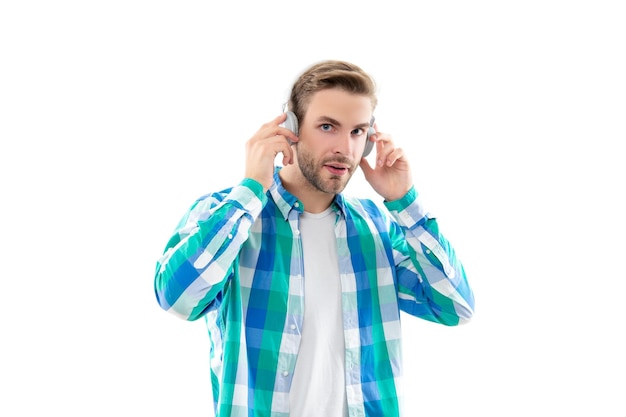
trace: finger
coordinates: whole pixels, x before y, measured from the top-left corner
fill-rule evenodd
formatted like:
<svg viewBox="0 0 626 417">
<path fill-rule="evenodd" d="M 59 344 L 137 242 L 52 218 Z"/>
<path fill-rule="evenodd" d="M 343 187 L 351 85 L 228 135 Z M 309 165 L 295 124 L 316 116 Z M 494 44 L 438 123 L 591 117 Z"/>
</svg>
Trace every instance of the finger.
<svg viewBox="0 0 626 417">
<path fill-rule="evenodd" d="M 277 117 L 275 118 L 274 122 L 277 122 L 276 125 L 278 129 L 275 134 L 284 136 L 287 140 L 291 144 L 298 141 L 299 139 L 293 131 L 285 127 L 283 124 L 287 119 L 287 113 L 282 113 Z"/>
<path fill-rule="evenodd" d="M 404 157 L 404 153 L 403 149 L 399 148 L 394 148 L 393 151 L 388 154 L 385 160 L 386 161 L 386 165 L 389 167 L 393 166 L 396 162 Z"/>
<path fill-rule="evenodd" d="M 389 155 L 393 150 L 393 144 L 383 139 L 379 139 L 376 144 L 376 161 L 378 166 L 382 166 L 386 164 L 385 163 Z"/>
<path fill-rule="evenodd" d="M 385 165 L 390 154 L 396 149 L 392 139 L 391 135 L 382 133 L 378 133 L 376 140 L 377 165 L 381 166 Z"/>
<path fill-rule="evenodd" d="M 282 162 L 284 166 L 293 164 L 294 162 L 294 156 L 293 152 L 290 147 L 288 152 L 283 152 L 283 155 Z"/>
<path fill-rule="evenodd" d="M 289 139 L 282 135 L 276 135 L 271 138 L 267 138 L 267 143 L 270 144 L 270 143 L 275 156 L 282 152 L 283 157 L 282 160 L 284 165 L 293 164 L 294 162 L 295 154 L 293 149 L 292 144 Z M 296 141 L 299 138 L 295 137 Z"/>
<path fill-rule="evenodd" d="M 283 144 L 283 148 L 281 151 L 283 155 L 283 165 L 287 165 L 295 163 L 294 162 L 294 152 L 290 142 L 287 139 Z M 284 143 L 287 142 L 286 144 Z"/>
<path fill-rule="evenodd" d="M 278 123 L 279 124 L 285 122 L 287 118 L 287 113 L 284 112 L 275 118 L 275 119 Z"/>
<path fill-rule="evenodd" d="M 269 129 L 274 128 L 278 126 L 285 121 L 287 116 L 285 113 L 281 113 L 281 114 L 270 121 L 263 124 L 259 130 L 259 131 L 263 131 Z"/>
<path fill-rule="evenodd" d="M 293 132 L 280 124 L 286 120 L 286 114 L 283 113 L 271 121 L 263 124 L 254 137 L 258 140 L 262 140 L 271 138 L 277 136 L 282 136 L 291 144 L 299 140 L 298 136 Z"/>
<path fill-rule="evenodd" d="M 282 136 L 288 141 L 290 145 L 294 143 L 299 141 L 299 137 L 295 135 L 295 133 L 288 129 L 282 126 L 278 126 L 278 128 L 276 131 L 276 135 L 278 135 Z"/>
<path fill-rule="evenodd" d="M 378 143 L 380 142 L 381 144 L 386 145 L 390 143 L 393 143 L 392 137 L 390 134 L 379 132 L 377 131 L 374 137 L 375 137 L 375 141 Z"/>
<path fill-rule="evenodd" d="M 374 170 L 367 159 L 364 156 L 361 160 L 359 164 L 366 178 L 371 174 Z"/>
</svg>

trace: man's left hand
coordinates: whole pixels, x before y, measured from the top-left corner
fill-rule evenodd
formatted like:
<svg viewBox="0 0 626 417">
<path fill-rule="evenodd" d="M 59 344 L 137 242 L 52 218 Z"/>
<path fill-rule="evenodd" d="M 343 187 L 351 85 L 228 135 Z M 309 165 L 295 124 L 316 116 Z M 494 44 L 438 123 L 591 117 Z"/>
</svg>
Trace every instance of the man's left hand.
<svg viewBox="0 0 626 417">
<path fill-rule="evenodd" d="M 402 149 L 395 147 L 391 135 L 379 132 L 375 124 L 376 133 L 368 139 L 376 141 L 376 162 L 375 167 L 371 166 L 366 158 L 361 159 L 360 166 L 363 171 L 365 177 L 375 191 L 387 201 L 393 201 L 402 198 L 410 189 L 413 185 L 412 177 L 409 163 Z"/>
</svg>

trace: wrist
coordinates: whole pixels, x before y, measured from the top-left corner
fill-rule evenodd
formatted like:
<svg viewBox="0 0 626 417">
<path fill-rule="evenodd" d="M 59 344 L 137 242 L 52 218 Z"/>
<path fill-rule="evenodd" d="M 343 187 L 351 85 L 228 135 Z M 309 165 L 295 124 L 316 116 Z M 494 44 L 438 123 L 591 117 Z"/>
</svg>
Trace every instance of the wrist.
<svg viewBox="0 0 626 417">
<path fill-rule="evenodd" d="M 412 190 L 413 190 L 413 185 L 405 190 L 386 195 L 383 196 L 385 202 L 389 202 L 389 203 L 401 200 L 405 197 L 406 197 L 408 193 Z"/>
</svg>

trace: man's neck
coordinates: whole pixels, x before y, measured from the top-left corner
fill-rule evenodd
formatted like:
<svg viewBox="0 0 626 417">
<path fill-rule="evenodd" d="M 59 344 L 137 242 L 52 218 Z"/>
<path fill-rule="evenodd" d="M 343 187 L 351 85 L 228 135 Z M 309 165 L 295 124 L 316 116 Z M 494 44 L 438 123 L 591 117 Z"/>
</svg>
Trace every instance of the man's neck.
<svg viewBox="0 0 626 417">
<path fill-rule="evenodd" d="M 297 197 L 303 204 L 306 211 L 310 213 L 321 213 L 329 207 L 334 199 L 336 195 L 323 192 L 312 186 L 302 175 L 298 167 L 293 165 L 289 165 L 282 168 L 279 172 L 279 176 L 283 186 L 287 191 Z"/>
</svg>

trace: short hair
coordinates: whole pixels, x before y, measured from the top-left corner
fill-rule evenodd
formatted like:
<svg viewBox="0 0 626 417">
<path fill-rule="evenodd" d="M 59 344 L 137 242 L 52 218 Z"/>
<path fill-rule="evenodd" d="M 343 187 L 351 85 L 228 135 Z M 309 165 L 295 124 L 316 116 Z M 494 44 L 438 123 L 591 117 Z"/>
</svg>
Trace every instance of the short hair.
<svg viewBox="0 0 626 417">
<path fill-rule="evenodd" d="M 319 91 L 334 88 L 340 88 L 349 93 L 366 96 L 370 99 L 373 111 L 377 105 L 376 84 L 372 77 L 356 65 L 345 61 L 333 60 L 327 60 L 316 63 L 310 67 L 300 75 L 293 85 L 288 103 L 288 107 L 296 116 L 299 121 L 301 121 L 310 102 L 312 95 Z"/>
</svg>

